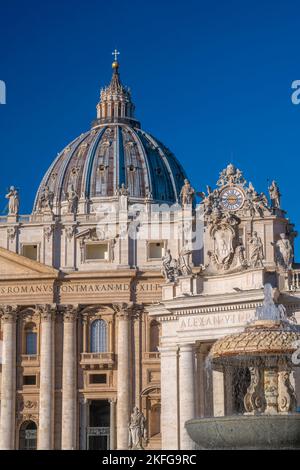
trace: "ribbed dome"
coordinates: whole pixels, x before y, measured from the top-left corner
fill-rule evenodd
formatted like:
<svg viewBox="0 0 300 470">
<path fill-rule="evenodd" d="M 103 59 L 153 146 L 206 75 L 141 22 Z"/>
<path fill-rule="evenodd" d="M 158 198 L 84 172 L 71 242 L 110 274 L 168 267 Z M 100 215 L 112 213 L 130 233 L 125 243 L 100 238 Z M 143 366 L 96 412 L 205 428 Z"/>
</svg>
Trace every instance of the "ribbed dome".
<svg viewBox="0 0 300 470">
<path fill-rule="evenodd" d="M 78 197 L 90 200 L 115 196 L 119 188 L 123 185 L 128 189 L 129 199 L 149 198 L 161 202 L 176 202 L 179 198 L 180 191 L 184 183 L 185 174 L 183 169 L 175 157 L 164 145 L 147 133 L 140 129 L 140 125 L 134 118 L 134 108 L 129 90 L 120 83 L 118 67 L 114 62 L 113 75 L 110 85 L 101 91 L 99 104 L 97 106 L 97 118 L 94 122 L 91 130 L 83 134 L 68 145 L 57 157 L 45 175 L 38 191 L 33 211 L 38 211 L 40 207 L 39 202 L 46 188 L 52 194 L 54 211 L 58 213 L 62 202 L 66 201 L 68 191 L 75 191 Z"/>
</svg>

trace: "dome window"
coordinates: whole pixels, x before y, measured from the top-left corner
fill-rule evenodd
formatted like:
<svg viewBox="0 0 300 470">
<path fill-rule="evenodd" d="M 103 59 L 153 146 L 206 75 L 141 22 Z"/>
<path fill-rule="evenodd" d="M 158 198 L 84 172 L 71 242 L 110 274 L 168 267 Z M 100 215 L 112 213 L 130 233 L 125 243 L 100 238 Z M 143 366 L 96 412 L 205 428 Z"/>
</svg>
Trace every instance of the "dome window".
<svg viewBox="0 0 300 470">
<path fill-rule="evenodd" d="M 106 169 L 105 165 L 104 164 L 100 164 L 98 170 L 99 168 L 99 172 L 101 173 L 104 173 Z"/>
<path fill-rule="evenodd" d="M 128 168 L 130 172 L 135 172 L 136 168 L 135 169 L 134 165 L 131 164 Z"/>
</svg>

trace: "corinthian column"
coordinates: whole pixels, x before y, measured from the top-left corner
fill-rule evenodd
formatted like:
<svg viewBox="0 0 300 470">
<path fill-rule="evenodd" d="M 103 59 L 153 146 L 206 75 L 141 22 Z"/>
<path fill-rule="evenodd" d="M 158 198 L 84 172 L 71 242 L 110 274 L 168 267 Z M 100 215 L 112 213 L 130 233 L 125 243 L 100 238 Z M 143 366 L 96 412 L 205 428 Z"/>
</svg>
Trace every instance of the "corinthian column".
<svg viewBox="0 0 300 470">
<path fill-rule="evenodd" d="M 0 450 L 12 450 L 15 446 L 15 414 L 16 392 L 16 320 L 17 308 L 10 306 L 0 306 L 0 312 L 2 319 L 3 341 L 2 381 L 1 382 L 1 405 L 0 428 Z"/>
<path fill-rule="evenodd" d="M 39 421 L 38 444 L 38 449 L 41 450 L 53 449 L 54 400 L 54 344 L 53 340 L 54 330 L 53 326 L 55 309 L 49 305 L 44 306 L 38 306 L 37 308 L 41 316 L 41 338 L 40 361 L 40 385 L 39 408 Z"/>
<path fill-rule="evenodd" d="M 64 319 L 63 350 L 63 366 L 62 389 L 62 442 L 61 446 L 62 450 L 69 450 L 76 449 L 77 409 L 76 370 L 77 357 L 76 344 L 76 330 L 77 308 L 68 305 L 63 311 Z"/>
<path fill-rule="evenodd" d="M 130 405 L 130 377 L 131 373 L 130 366 L 130 350 L 129 346 L 130 336 L 130 323 L 131 309 L 124 306 L 114 306 L 117 310 L 118 326 L 117 353 L 118 366 L 117 375 L 117 449 L 120 450 L 128 449 L 128 426 L 131 408 Z"/>
</svg>

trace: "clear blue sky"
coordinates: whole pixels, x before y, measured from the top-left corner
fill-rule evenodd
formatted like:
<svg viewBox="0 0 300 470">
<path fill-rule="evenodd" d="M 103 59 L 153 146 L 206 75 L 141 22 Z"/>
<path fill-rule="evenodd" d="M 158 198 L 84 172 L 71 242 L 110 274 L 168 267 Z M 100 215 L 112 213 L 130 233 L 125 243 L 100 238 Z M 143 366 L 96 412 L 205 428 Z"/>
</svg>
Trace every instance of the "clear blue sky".
<svg viewBox="0 0 300 470">
<path fill-rule="evenodd" d="M 7 87 L 7 105 L 0 105 L 0 142 L 1 162 L 0 185 L 0 214 L 5 211 L 6 202 L 3 196 L 8 186 L 13 184 L 20 188 L 22 200 L 22 213 L 30 213 L 35 192 L 42 176 L 58 152 L 76 136 L 88 129 L 95 113 L 100 87 L 108 83 L 111 75 L 111 51 L 116 47 L 120 50 L 121 75 L 123 82 L 131 87 L 138 117 L 144 129 L 152 133 L 170 147 L 180 160 L 197 190 L 203 190 L 206 184 L 214 185 L 220 171 L 231 160 L 244 171 L 246 178 L 252 181 L 259 191 L 266 190 L 268 178 L 278 180 L 283 196 L 282 204 L 300 230 L 299 191 L 300 166 L 299 157 L 299 142 L 300 106 L 293 105 L 290 98 L 292 81 L 300 78 L 299 42 L 300 28 L 300 1 L 257 0 L 251 1 L 152 0 L 148 1 L 54 0 L 50 2 L 32 1 L 0 0 L 0 80 L 5 80 Z"/>
</svg>

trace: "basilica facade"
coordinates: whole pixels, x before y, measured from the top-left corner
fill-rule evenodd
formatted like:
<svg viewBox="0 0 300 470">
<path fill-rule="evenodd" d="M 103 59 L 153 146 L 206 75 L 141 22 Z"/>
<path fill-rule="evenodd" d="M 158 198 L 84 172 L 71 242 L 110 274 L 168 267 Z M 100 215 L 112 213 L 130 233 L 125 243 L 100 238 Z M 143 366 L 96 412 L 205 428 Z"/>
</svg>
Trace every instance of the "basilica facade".
<svg viewBox="0 0 300 470">
<path fill-rule="evenodd" d="M 115 59 L 110 85 L 101 90 L 96 119 L 89 130 L 75 139 L 59 153 L 40 183 L 31 215 L 21 215 L 18 189 L 12 186 L 7 194 L 8 215 L 0 218 L 0 306 L 2 339 L 0 441 L 0 449 L 162 449 L 193 449 L 194 445 L 185 429 L 186 421 L 197 416 L 223 415 L 240 411 L 243 405 L 236 390 L 236 376 L 239 370 L 208 371 L 204 363 L 214 341 L 227 334 L 243 329 L 263 300 L 263 286 L 267 282 L 272 284 L 274 299 L 281 304 L 286 316 L 300 320 L 300 271 L 294 261 L 293 246 L 296 231 L 281 206 L 280 191 L 275 180 L 268 189 L 269 197 L 257 190 L 232 163 L 221 171 L 215 187 L 207 187 L 207 191 L 197 193 L 190 184 L 183 168 L 170 150 L 142 128 L 136 117 L 130 91 L 120 81 L 119 64 Z M 296 369 L 290 371 L 295 390 L 300 394 L 300 379 Z"/>
</svg>

